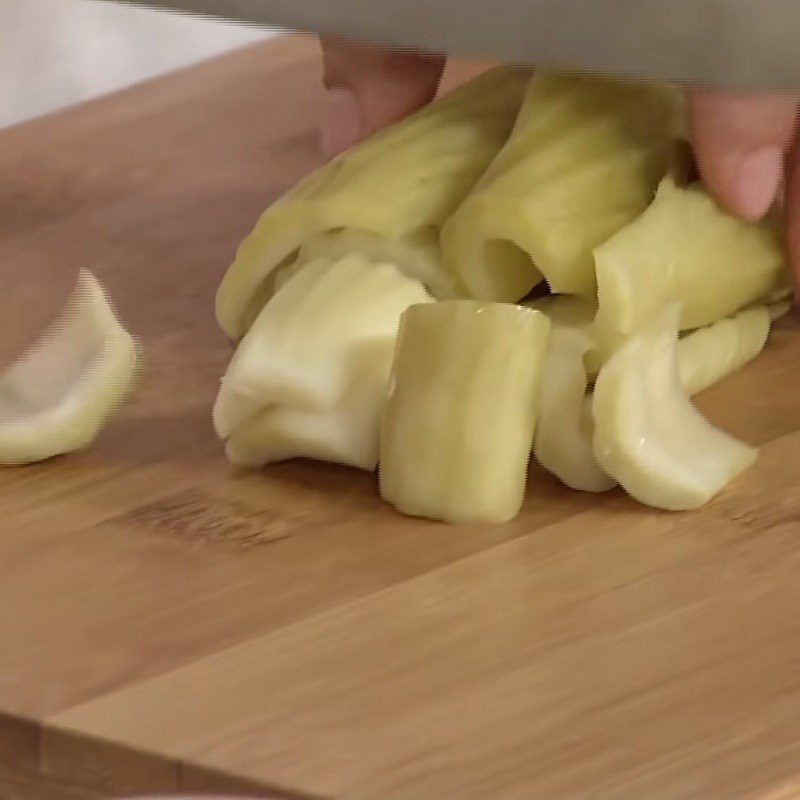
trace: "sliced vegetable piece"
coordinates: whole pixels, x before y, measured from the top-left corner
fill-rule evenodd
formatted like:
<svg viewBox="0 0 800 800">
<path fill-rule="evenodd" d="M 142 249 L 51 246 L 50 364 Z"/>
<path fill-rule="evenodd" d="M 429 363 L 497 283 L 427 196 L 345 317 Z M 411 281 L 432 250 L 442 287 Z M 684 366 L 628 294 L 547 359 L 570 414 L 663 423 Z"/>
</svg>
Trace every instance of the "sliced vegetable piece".
<svg viewBox="0 0 800 800">
<path fill-rule="evenodd" d="M 270 207 L 241 245 L 218 290 L 216 308 L 219 324 L 234 339 L 241 338 L 273 290 L 274 270 L 293 261 L 301 245 L 316 234 L 346 228 L 369 232 L 392 241 L 389 247 L 404 239 L 441 226 L 474 185 L 508 137 L 519 109 L 530 73 L 508 68 L 498 68 L 482 75 L 409 118 L 376 135 L 317 171 Z"/>
<path fill-rule="evenodd" d="M 227 440 L 225 452 L 232 463 L 247 467 L 259 467 L 270 463 L 301 457 L 343 464 L 367 471 L 374 470 L 378 463 L 380 415 L 388 381 L 388 374 L 394 342 L 376 344 L 375 353 L 365 353 L 361 367 L 353 377 L 350 388 L 333 407 L 320 409 L 310 409 L 287 406 L 270 406 L 235 429 Z"/>
<path fill-rule="evenodd" d="M 518 301 L 545 277 L 553 292 L 593 296 L 596 288 L 592 250 L 637 217 L 650 204 L 659 181 L 686 150 L 678 144 L 685 126 L 681 93 L 672 87 L 593 77 L 539 72 L 533 79 L 511 137 L 487 171 L 442 230 L 443 256 L 472 296 L 485 300 Z"/>
<path fill-rule="evenodd" d="M 336 460 L 370 469 L 376 467 L 380 405 L 385 398 L 400 314 L 410 305 L 433 301 L 419 282 L 406 277 L 393 264 L 376 264 L 357 254 L 335 261 L 319 258 L 294 275 L 269 301 L 239 345 L 221 385 L 214 411 L 215 428 L 222 438 L 232 437 L 229 453 L 251 453 L 236 459 L 267 462 L 288 448 L 294 448 L 293 455 L 316 457 L 322 452 L 334 452 L 326 441 L 337 441 Z"/>
<path fill-rule="evenodd" d="M 394 364 L 394 375 L 385 413 L 381 439 L 380 482 L 382 497 L 407 514 L 454 522 L 505 522 L 521 510 L 537 410 L 537 398 L 550 324 L 545 314 L 518 306 L 459 300 L 409 308 L 402 318 Z"/>
<path fill-rule="evenodd" d="M 695 330 L 680 339 L 677 344 L 677 355 L 681 385 L 690 396 L 699 393 L 742 367 L 757 356 L 763 350 L 768 338 L 771 325 L 770 312 L 768 306 L 757 306 L 745 310 L 732 317 L 721 320 L 709 326 Z"/>
<path fill-rule="evenodd" d="M 711 324 L 769 296 L 786 283 L 787 264 L 780 224 L 773 218 L 757 223 L 746 222 L 723 211 L 701 185 L 678 187 L 669 177 L 661 183 L 654 201 L 645 213 L 595 251 L 599 306 L 594 335 L 600 343 L 603 358 L 668 302 L 677 300 L 682 303 L 680 330 L 697 328 Z"/>
<path fill-rule="evenodd" d="M 534 451 L 537 461 L 566 485 L 574 489 L 592 492 L 604 492 L 614 487 L 617 483 L 603 471 L 595 459 L 592 447 L 594 424 L 591 411 L 591 397 L 586 394 L 588 381 L 584 360 L 586 354 L 593 345 L 586 333 L 574 327 L 552 324 L 540 395 Z"/>
<path fill-rule="evenodd" d="M 677 338 L 681 311 L 679 303 L 673 303 L 646 324 L 620 347 L 602 369 L 595 384 L 593 407 L 595 422 L 593 449 L 600 466 L 618 481 L 632 497 L 650 506 L 668 510 L 688 510 L 702 506 L 756 460 L 758 450 L 737 440 L 710 424 L 692 404 L 681 384 L 677 356 Z"/>
<path fill-rule="evenodd" d="M 590 333 L 597 308 L 595 301 L 576 295 L 550 295 L 525 304 L 544 313 L 551 319 L 552 325 L 543 377 L 534 449 L 537 461 L 569 487 L 582 491 L 601 492 L 612 488 L 617 483 L 603 472 L 597 463 L 592 450 L 592 440 L 594 424 L 591 412 L 591 397 L 587 395 L 588 377 L 585 360 L 595 347 Z"/>
<path fill-rule="evenodd" d="M 136 372 L 138 353 L 135 341 L 118 320 L 96 278 L 89 271 L 82 271 L 75 289 L 64 311 L 30 350 L 9 366 L 0 376 L 0 465 L 17 465 L 42 461 L 58 455 L 83 449 L 93 443 L 111 416 L 121 405 L 131 388 Z"/>
</svg>

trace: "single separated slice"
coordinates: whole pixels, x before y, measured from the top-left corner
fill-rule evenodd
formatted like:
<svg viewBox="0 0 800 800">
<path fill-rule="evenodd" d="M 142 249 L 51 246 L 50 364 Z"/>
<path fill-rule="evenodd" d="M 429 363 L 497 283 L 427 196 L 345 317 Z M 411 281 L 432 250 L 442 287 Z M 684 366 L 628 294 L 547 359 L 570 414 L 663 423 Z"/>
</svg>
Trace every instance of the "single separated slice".
<svg viewBox="0 0 800 800">
<path fill-rule="evenodd" d="M 343 229 L 369 234 L 385 243 L 385 252 L 376 252 L 373 240 L 366 255 L 390 262 L 404 252 L 404 240 L 432 235 L 438 239 L 438 230 L 477 181 L 506 140 L 516 118 L 529 77 L 529 72 L 499 67 L 484 74 L 412 116 L 384 130 L 314 172 L 266 210 L 249 236 L 243 241 L 218 290 L 216 301 L 217 320 L 230 337 L 237 340 L 244 334 L 274 290 L 275 270 L 294 261 L 301 246 L 319 235 Z M 452 294 L 452 278 L 429 259 L 424 259 L 422 275 L 416 271 L 420 264 L 411 245 L 409 259 L 398 264 L 402 271 L 427 283 L 433 292 L 439 285 Z"/>
<path fill-rule="evenodd" d="M 657 315 L 624 343 L 604 366 L 595 383 L 593 406 L 595 425 L 593 447 L 596 459 L 603 469 L 618 481 L 632 497 L 650 506 L 668 510 L 686 510 L 701 507 L 756 459 L 758 450 L 736 440 L 710 424 L 692 404 L 681 384 L 676 351 L 681 304 L 673 303 Z"/>
<path fill-rule="evenodd" d="M 215 429 L 223 439 L 228 439 L 228 455 L 236 462 L 253 466 L 292 457 L 322 458 L 372 470 L 377 465 L 379 417 L 388 384 L 400 315 L 410 305 L 433 301 L 419 282 L 405 276 L 394 264 L 376 263 L 356 254 L 332 261 L 320 257 L 292 276 L 265 306 L 238 347 L 222 381 L 214 412 Z"/>
<path fill-rule="evenodd" d="M 517 302 L 545 277 L 553 292 L 593 296 L 596 289 L 592 250 L 637 217 L 650 204 L 659 181 L 684 154 L 680 140 L 684 127 L 681 93 L 673 87 L 597 77 L 540 72 L 532 80 L 511 137 L 481 179 L 442 230 L 442 254 L 470 294 L 478 299 Z"/>
<path fill-rule="evenodd" d="M 701 185 L 679 186 L 668 177 L 661 184 L 652 205 L 639 218 L 595 250 L 599 305 L 594 334 L 600 346 L 600 363 L 616 347 L 669 302 L 678 300 L 683 306 L 679 326 L 682 331 L 709 325 L 750 305 L 770 298 L 787 283 L 787 263 L 780 223 L 774 217 L 753 224 L 725 213 Z"/>
<path fill-rule="evenodd" d="M 0 374 L 0 465 L 15 465 L 32 463 L 85 448 L 95 440 L 112 414 L 121 405 L 129 391 L 136 373 L 137 347 L 133 338 L 123 327 L 112 310 L 100 285 L 91 273 L 83 270 L 65 309 L 38 341 L 21 357 Z"/>
<path fill-rule="evenodd" d="M 392 386 L 384 415 L 381 438 L 380 483 L 382 497 L 406 514 L 453 522 L 503 522 L 515 517 L 522 505 L 536 416 L 537 396 L 550 325 L 546 315 L 517 305 L 451 301 L 410 307 L 402 318 L 394 362 Z"/>
</svg>

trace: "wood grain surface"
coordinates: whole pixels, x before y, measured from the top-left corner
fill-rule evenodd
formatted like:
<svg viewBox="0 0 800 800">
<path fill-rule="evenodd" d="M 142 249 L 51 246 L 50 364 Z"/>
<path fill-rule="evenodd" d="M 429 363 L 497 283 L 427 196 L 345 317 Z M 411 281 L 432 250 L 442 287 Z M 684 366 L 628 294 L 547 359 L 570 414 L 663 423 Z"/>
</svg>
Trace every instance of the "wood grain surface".
<svg viewBox="0 0 800 800">
<path fill-rule="evenodd" d="M 296 461 L 249 474 L 228 467 L 210 426 L 210 404 L 231 348 L 212 320 L 212 295 L 237 243 L 267 202 L 318 163 L 319 62 L 314 42 L 287 37 L 0 134 L 0 253 L 4 262 L 95 268 L 146 349 L 146 372 L 134 399 L 91 452 L 0 475 L 0 798 L 69 798 L 182 790 L 350 800 L 583 800 L 785 799 L 800 795 L 800 336 L 793 320 L 782 323 L 762 359 L 702 396 L 700 404 L 718 424 L 764 447 L 758 466 L 699 513 L 672 515 L 645 510 L 616 492 L 598 497 L 568 491 L 535 471 L 523 515 L 506 526 L 453 527 L 401 518 L 379 501 L 373 476 L 331 466 Z M 451 83 L 476 68 L 457 67 Z"/>
</svg>

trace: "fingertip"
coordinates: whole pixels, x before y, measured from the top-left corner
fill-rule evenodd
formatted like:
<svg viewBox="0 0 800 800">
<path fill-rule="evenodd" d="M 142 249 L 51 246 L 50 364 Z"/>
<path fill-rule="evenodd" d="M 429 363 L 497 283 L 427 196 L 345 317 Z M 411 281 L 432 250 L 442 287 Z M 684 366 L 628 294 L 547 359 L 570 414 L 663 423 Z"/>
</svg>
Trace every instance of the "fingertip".
<svg viewBox="0 0 800 800">
<path fill-rule="evenodd" d="M 761 219 L 776 200 L 782 184 L 786 152 L 794 135 L 797 109 L 797 98 L 772 95 L 749 95 L 694 91 L 690 97 L 690 105 L 694 148 L 699 170 L 705 184 L 723 206 L 733 213 L 751 220 Z"/>
<path fill-rule="evenodd" d="M 783 148 L 775 146 L 766 146 L 743 156 L 739 164 L 734 167 L 735 175 L 729 204 L 734 212 L 748 220 L 757 221 L 765 216 L 775 201 L 782 181 L 784 158 Z"/>
<path fill-rule="evenodd" d="M 324 156 L 328 159 L 333 158 L 359 141 L 362 135 L 362 121 L 360 105 L 356 96 L 352 90 L 342 87 L 335 87 L 327 90 L 325 100 L 321 133 L 321 143 Z"/>
<path fill-rule="evenodd" d="M 444 70 L 445 58 L 353 44 L 339 40 L 326 38 L 322 40 L 324 70 L 323 81 L 328 91 L 322 125 L 322 143 L 326 156 L 332 157 L 372 134 L 420 109 L 434 98 Z"/>
</svg>

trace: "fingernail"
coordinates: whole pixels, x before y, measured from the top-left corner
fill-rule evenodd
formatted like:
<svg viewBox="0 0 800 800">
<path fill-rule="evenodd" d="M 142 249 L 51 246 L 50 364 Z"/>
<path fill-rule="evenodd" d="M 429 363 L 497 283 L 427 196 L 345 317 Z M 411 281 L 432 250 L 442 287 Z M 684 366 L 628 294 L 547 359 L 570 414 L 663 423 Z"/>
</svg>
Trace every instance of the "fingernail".
<svg viewBox="0 0 800 800">
<path fill-rule="evenodd" d="M 331 158 L 350 147 L 360 138 L 361 126 L 361 113 L 355 96 L 350 90 L 342 88 L 334 88 L 327 91 L 322 127 L 322 149 L 327 158 Z"/>
<path fill-rule="evenodd" d="M 736 185 L 736 204 L 741 214 L 750 219 L 757 220 L 766 214 L 776 197 L 782 179 L 783 161 L 783 151 L 778 147 L 770 146 L 755 151 L 744 158 L 739 167 Z"/>
</svg>

